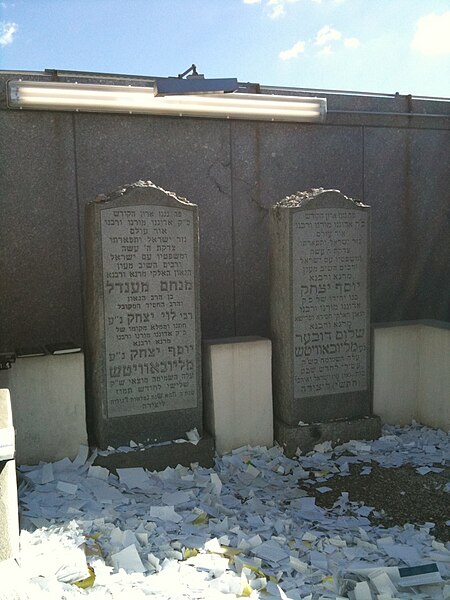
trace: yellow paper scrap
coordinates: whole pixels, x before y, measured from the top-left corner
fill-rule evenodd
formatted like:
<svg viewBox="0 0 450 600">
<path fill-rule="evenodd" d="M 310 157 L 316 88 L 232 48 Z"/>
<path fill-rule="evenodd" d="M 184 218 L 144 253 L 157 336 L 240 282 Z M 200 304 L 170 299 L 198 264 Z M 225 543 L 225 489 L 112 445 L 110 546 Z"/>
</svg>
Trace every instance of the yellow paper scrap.
<svg viewBox="0 0 450 600">
<path fill-rule="evenodd" d="M 90 587 L 94 584 L 95 578 L 95 573 L 93 569 L 93 568 L 88 565 L 89 576 L 86 578 L 77 582 L 75 582 L 72 584 L 82 589 L 86 589 Z"/>
<path fill-rule="evenodd" d="M 247 578 L 244 573 L 241 573 L 241 590 L 239 595 L 242 597 L 249 597 L 252 593 L 252 589 L 249 583 Z"/>
<path fill-rule="evenodd" d="M 231 547 L 227 546 L 222 546 L 223 550 L 224 550 L 223 554 L 229 558 L 233 558 L 233 557 L 242 553 L 242 551 L 236 548 Z"/>
<path fill-rule="evenodd" d="M 206 524 L 208 521 L 208 516 L 206 512 L 201 512 L 199 515 L 193 522 L 194 525 L 199 525 Z"/>
</svg>

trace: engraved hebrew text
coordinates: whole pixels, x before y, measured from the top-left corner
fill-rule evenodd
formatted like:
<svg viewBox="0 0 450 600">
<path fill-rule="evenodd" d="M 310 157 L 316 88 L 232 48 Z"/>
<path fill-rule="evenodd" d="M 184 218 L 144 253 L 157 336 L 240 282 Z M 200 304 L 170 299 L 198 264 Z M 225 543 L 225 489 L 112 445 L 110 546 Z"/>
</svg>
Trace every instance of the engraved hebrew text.
<svg viewBox="0 0 450 600">
<path fill-rule="evenodd" d="M 327 208 L 294 212 L 292 220 L 293 299 L 294 390 L 295 398 L 304 398 L 345 392 L 367 390 L 369 381 L 368 364 L 368 329 L 367 278 L 368 216 L 365 211 Z"/>
<path fill-rule="evenodd" d="M 115 417 L 197 407 L 196 354 L 196 323 L 194 277 L 194 225 L 192 212 L 186 209 L 162 206 L 137 205 L 120 208 L 102 209 L 101 215 L 105 349 L 108 417 Z"/>
</svg>

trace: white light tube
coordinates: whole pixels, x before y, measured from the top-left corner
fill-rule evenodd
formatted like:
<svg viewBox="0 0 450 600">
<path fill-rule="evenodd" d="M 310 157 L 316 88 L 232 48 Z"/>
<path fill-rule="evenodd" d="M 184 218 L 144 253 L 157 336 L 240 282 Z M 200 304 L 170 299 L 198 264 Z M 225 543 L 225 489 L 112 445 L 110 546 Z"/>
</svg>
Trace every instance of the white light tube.
<svg viewBox="0 0 450 600">
<path fill-rule="evenodd" d="M 326 99 L 291 96 L 238 93 L 228 94 L 182 95 L 154 97 L 153 88 L 52 82 L 20 81 L 8 81 L 8 104 L 10 108 L 48 110 L 101 112 L 118 112 L 195 117 L 223 118 L 272 121 L 305 122 L 319 122 L 325 120 L 326 110 Z"/>
</svg>

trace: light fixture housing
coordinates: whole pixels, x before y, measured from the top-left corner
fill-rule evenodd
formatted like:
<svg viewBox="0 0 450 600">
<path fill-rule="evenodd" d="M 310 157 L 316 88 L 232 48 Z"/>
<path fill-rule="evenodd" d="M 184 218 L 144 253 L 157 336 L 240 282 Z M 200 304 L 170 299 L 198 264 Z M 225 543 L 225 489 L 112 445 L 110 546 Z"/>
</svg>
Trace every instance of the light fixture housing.
<svg viewBox="0 0 450 600">
<path fill-rule="evenodd" d="M 185 79 L 179 78 L 173 78 L 157 79 L 154 84 L 154 96 L 181 95 L 185 95 L 211 93 L 231 93 L 236 91 L 240 88 L 236 78 L 220 79 L 206 79 L 202 77 L 197 77 L 191 76 Z"/>
<path fill-rule="evenodd" d="M 89 112 L 128 113 L 189 117 L 295 122 L 323 122 L 326 115 L 326 98 L 263 94 L 233 93 L 213 93 L 189 95 L 154 96 L 154 87 L 144 87 L 113 85 L 67 83 L 63 82 L 14 80 L 7 83 L 8 107 L 14 109 L 51 110 Z"/>
</svg>

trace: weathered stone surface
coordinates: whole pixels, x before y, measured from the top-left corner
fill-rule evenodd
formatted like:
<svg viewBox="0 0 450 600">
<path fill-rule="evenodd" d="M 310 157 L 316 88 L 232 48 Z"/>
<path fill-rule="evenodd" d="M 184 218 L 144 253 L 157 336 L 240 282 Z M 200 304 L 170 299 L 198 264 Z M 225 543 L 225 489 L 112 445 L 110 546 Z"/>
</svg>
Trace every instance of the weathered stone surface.
<svg viewBox="0 0 450 600">
<path fill-rule="evenodd" d="M 371 410 L 369 281 L 368 274 L 370 216 L 368 207 L 348 198 L 334 190 L 318 189 L 288 197 L 273 207 L 271 213 L 271 319 L 273 350 L 274 410 L 277 418 L 294 427 L 301 421 L 306 423 L 367 416 Z"/>
<path fill-rule="evenodd" d="M 365 417 L 352 419 L 343 419 L 307 424 L 298 427 L 290 426 L 281 421 L 276 419 L 274 423 L 274 431 L 275 439 L 279 440 L 284 449 L 286 456 L 293 457 L 296 453 L 298 448 L 304 453 L 309 452 L 313 449 L 315 445 L 327 441 L 331 441 L 336 444 L 339 443 L 344 443 L 353 439 L 365 439 L 370 440 L 378 438 L 381 432 L 381 422 L 379 417 L 374 415 Z"/>
<path fill-rule="evenodd" d="M 152 442 L 177 438 L 194 427 L 202 431 L 201 364 L 199 298 L 198 221 L 196 206 L 149 182 L 138 182 L 120 189 L 108 196 L 99 196 L 87 206 L 86 218 L 87 294 L 87 358 L 88 411 L 90 423 L 90 437 L 100 446 L 116 446 L 131 441 Z"/>
<path fill-rule="evenodd" d="M 97 456 L 93 464 L 105 467 L 114 472 L 119 468 L 143 467 L 149 470 L 163 471 L 166 467 L 175 467 L 179 464 L 189 467 L 193 463 L 198 463 L 204 467 L 210 468 L 214 466 L 214 455 L 215 449 L 213 436 L 205 433 L 196 445 L 189 442 L 185 443 L 172 443 L 155 446 L 130 452 L 113 452 L 105 456 Z"/>
</svg>

